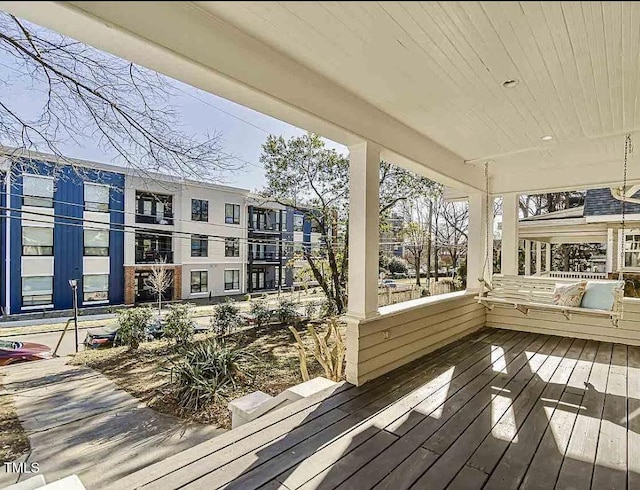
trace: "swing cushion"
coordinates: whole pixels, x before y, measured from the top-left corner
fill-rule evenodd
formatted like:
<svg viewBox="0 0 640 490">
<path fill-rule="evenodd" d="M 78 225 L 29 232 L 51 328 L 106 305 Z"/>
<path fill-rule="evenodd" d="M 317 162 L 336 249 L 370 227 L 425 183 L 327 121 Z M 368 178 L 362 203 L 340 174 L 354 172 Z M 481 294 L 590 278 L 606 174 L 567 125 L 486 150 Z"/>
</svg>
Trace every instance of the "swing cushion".
<svg viewBox="0 0 640 490">
<path fill-rule="evenodd" d="M 586 281 L 567 284 L 561 283 L 556 283 L 554 288 L 553 301 L 554 305 L 573 307 L 579 307 L 583 297 L 586 285 Z"/>
<path fill-rule="evenodd" d="M 586 285 L 584 296 L 582 298 L 581 307 L 589 309 L 596 309 L 609 311 L 613 309 L 616 293 L 620 292 L 624 286 L 624 281 L 602 281 L 588 281 Z"/>
</svg>

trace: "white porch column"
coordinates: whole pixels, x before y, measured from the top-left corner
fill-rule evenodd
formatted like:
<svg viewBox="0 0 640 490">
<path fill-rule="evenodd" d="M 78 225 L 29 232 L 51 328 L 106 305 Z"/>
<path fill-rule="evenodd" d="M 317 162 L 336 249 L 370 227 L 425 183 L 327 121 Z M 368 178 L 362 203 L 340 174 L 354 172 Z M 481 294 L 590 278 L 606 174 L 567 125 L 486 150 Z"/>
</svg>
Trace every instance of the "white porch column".
<svg viewBox="0 0 640 490">
<path fill-rule="evenodd" d="M 489 246 L 492 246 L 492 236 L 487 237 L 487 197 L 486 193 L 474 193 L 469 196 L 469 219 L 467 257 L 467 290 L 472 291 L 472 290 L 479 291 L 484 287 L 480 279 L 489 280 L 491 270 L 493 263 L 492 257 L 487 255 L 487 239 L 489 238 Z"/>
<path fill-rule="evenodd" d="M 606 272 L 611 274 L 614 270 L 614 260 L 617 254 L 617 248 L 615 247 L 614 232 L 614 228 L 608 228 L 607 231 L 606 256 Z"/>
<path fill-rule="evenodd" d="M 551 252 L 551 248 L 552 246 L 551 242 L 547 242 L 545 246 L 545 271 L 550 273 L 551 269 L 551 257 L 552 259 Z"/>
<path fill-rule="evenodd" d="M 379 182 L 380 148 L 370 143 L 363 143 L 349 148 L 350 174 L 349 218 L 348 317 L 364 319 L 378 314 L 379 239 Z"/>
<path fill-rule="evenodd" d="M 524 240 L 524 254 L 525 252 L 524 266 L 525 270 L 524 273 L 527 277 L 531 275 L 531 241 L 529 240 Z"/>
<path fill-rule="evenodd" d="M 501 257 L 501 273 L 505 275 L 518 275 L 518 194 L 513 193 L 503 195 L 502 218 L 502 234 Z"/>
<path fill-rule="evenodd" d="M 536 241 L 535 243 L 536 271 L 536 275 L 540 275 L 542 271 L 542 244 L 540 241 Z"/>
</svg>

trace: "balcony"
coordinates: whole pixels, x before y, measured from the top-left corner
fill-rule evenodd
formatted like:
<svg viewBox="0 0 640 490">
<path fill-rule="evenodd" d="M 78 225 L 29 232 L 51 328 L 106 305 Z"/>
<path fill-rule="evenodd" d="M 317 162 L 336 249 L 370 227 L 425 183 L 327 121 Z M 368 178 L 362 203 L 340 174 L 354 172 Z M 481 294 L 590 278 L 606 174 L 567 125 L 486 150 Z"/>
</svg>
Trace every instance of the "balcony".
<svg viewBox="0 0 640 490">
<path fill-rule="evenodd" d="M 174 225 L 173 214 L 166 212 L 163 214 L 154 215 L 148 214 L 142 214 L 136 213 L 135 218 L 136 223 L 150 224 L 165 225 Z"/>
<path fill-rule="evenodd" d="M 281 255 L 277 252 L 250 252 L 248 255 L 248 260 L 251 262 L 279 262 Z"/>
<path fill-rule="evenodd" d="M 278 223 L 268 223 L 250 222 L 249 229 L 250 232 L 261 233 L 280 233 L 280 228 Z"/>
<path fill-rule="evenodd" d="M 167 264 L 173 264 L 173 251 L 153 250 L 146 250 L 136 249 L 135 254 L 135 264 L 152 264 L 158 262 L 163 262 L 163 261 Z"/>
<path fill-rule="evenodd" d="M 255 285 L 251 283 L 250 286 L 251 291 L 255 292 L 262 291 L 271 291 L 277 288 L 277 283 L 273 280 L 268 280 L 270 281 L 265 281 L 261 284 L 259 285 Z"/>
</svg>

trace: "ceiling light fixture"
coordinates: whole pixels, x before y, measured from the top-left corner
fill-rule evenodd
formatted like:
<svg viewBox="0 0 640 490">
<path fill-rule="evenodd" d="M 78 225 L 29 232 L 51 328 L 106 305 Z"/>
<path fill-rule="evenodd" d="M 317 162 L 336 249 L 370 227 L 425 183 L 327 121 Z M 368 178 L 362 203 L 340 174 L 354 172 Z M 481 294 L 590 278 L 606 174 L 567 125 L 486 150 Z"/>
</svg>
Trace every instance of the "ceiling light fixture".
<svg viewBox="0 0 640 490">
<path fill-rule="evenodd" d="M 544 135 L 546 136 L 542 136 L 541 139 L 543 141 L 549 141 L 553 139 L 553 136 L 549 135 Z"/>
<path fill-rule="evenodd" d="M 505 81 L 502 84 L 504 88 L 512 88 L 516 87 L 519 83 L 519 81 L 515 79 L 509 79 Z"/>
</svg>

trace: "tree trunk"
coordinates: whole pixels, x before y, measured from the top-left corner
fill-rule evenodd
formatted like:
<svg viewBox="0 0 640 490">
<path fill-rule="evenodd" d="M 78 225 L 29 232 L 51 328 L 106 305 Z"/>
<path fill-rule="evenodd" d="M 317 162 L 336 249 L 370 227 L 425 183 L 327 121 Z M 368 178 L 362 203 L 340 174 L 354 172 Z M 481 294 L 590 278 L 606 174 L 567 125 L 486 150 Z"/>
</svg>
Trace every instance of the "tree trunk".
<svg viewBox="0 0 640 490">
<path fill-rule="evenodd" d="M 421 286 L 420 277 L 420 271 L 421 259 L 420 255 L 416 255 L 415 257 L 415 261 L 414 266 L 416 273 L 416 284 L 417 286 Z"/>
</svg>

